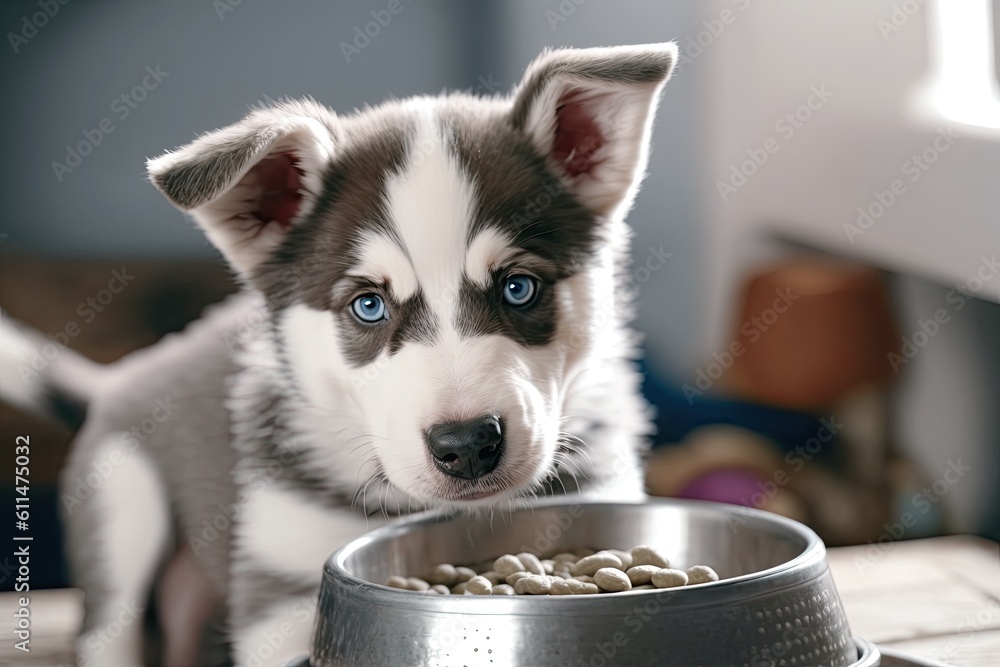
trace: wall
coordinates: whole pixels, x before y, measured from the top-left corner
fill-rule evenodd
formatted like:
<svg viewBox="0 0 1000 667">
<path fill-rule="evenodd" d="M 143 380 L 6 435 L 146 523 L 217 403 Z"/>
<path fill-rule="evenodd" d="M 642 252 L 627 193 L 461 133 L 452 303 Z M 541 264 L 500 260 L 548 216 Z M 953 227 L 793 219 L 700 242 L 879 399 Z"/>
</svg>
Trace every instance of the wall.
<svg viewBox="0 0 1000 667">
<path fill-rule="evenodd" d="M 18 250 L 37 255 L 90 256 L 188 256 L 214 253 L 197 230 L 145 181 L 144 160 L 192 140 L 197 134 L 237 121 L 255 103 L 267 98 L 308 95 L 344 111 L 387 98 L 474 85 L 476 30 L 476 5 L 453 0 L 425 4 L 402 0 L 401 10 L 348 62 L 340 43 L 355 41 L 356 32 L 387 6 L 387 0 L 358 3 L 306 2 L 205 1 L 199 2 L 68 2 L 15 53 L 7 39 L 0 69 L 7 90 L 0 133 L 5 152 L 0 220 L 5 252 Z M 37 2 L 19 0 L 0 3 L 0 26 L 4 33 L 23 31 L 23 20 L 40 11 Z M 66 161 L 66 145 L 85 141 L 87 131 L 99 142 L 77 167 L 57 177 L 51 163 Z M 133 110 L 118 98 L 142 83 L 149 67 L 161 69 L 162 79 Z M 114 130 L 103 136 L 93 133 L 107 117 Z"/>
<path fill-rule="evenodd" d="M 707 260 L 702 277 L 709 292 L 703 356 L 726 346 L 730 304 L 740 276 L 750 265 L 787 253 L 783 240 L 878 266 L 900 275 L 896 282 L 901 332 L 911 338 L 937 309 L 946 308 L 952 317 L 900 373 L 893 428 L 901 450 L 916 460 L 929 482 L 941 477 L 953 459 L 973 468 L 947 495 L 957 531 L 986 530 L 987 508 L 995 506 L 1000 424 L 995 406 L 1000 405 L 1000 352 L 995 337 L 1000 328 L 1000 275 L 988 265 L 1000 249 L 1000 192 L 995 184 L 1000 158 L 1000 133 L 959 125 L 914 104 L 928 71 L 927 3 L 908 3 L 915 11 L 893 17 L 895 0 L 849 0 L 833 3 L 804 3 L 793 0 L 758 2 L 713 0 L 702 4 L 709 17 L 731 11 L 735 17 L 702 56 L 707 97 L 705 199 Z M 957 285 L 976 295 L 960 313 L 953 302 Z M 810 100 L 799 123 L 780 125 L 787 114 L 798 113 Z M 858 207 L 879 214 L 860 225 Z M 928 161 L 920 167 L 913 157 L 928 152 Z M 760 165 L 745 164 L 756 155 Z M 996 537 L 1000 526 L 988 528 Z"/>
</svg>

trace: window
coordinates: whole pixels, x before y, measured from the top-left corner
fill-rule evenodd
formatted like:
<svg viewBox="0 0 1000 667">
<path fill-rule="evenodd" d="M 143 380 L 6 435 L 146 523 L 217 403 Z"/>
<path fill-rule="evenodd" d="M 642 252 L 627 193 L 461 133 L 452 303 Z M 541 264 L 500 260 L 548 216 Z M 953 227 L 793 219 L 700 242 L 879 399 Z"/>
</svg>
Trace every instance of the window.
<svg viewBox="0 0 1000 667">
<path fill-rule="evenodd" d="M 1000 129 L 1000 87 L 997 80 L 993 14 L 990 0 L 928 0 L 928 23 L 931 73 L 925 100 L 937 113 L 952 121 L 975 126 Z"/>
</svg>

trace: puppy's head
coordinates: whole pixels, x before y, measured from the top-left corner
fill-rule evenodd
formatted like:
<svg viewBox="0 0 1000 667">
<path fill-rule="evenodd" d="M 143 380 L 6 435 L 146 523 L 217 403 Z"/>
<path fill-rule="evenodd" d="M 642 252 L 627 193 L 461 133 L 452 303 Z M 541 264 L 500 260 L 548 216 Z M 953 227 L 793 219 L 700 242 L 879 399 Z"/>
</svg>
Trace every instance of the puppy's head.
<svg viewBox="0 0 1000 667">
<path fill-rule="evenodd" d="M 527 493 L 555 470 L 560 454 L 567 392 L 592 359 L 603 329 L 614 328 L 615 270 L 623 213 L 629 208 L 644 169 L 653 110 L 676 58 L 676 47 L 667 45 L 550 51 L 536 59 L 511 97 L 483 99 L 462 95 L 404 100 L 342 118 L 311 101 L 278 104 L 148 163 L 152 181 L 177 207 L 190 212 L 231 264 L 268 302 L 284 362 L 311 414 L 308 428 L 329 434 L 313 451 L 332 476 L 355 483 L 366 464 L 414 500 L 453 507 L 480 507 Z"/>
</svg>

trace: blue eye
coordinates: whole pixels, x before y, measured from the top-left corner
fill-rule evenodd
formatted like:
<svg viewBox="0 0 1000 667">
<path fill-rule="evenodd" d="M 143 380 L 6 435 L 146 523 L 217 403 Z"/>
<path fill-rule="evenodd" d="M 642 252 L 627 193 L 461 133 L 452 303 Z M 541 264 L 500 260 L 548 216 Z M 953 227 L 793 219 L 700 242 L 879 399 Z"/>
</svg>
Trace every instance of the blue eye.
<svg viewBox="0 0 1000 667">
<path fill-rule="evenodd" d="M 537 280 L 531 276 L 520 274 L 516 274 L 508 277 L 505 281 L 503 291 L 503 297 L 506 303 L 513 306 L 525 306 L 532 302 L 537 292 Z"/>
<path fill-rule="evenodd" d="M 365 323 L 375 323 L 387 319 L 385 303 L 381 297 L 375 294 L 365 294 L 355 299 L 352 304 L 352 310 L 355 316 L 361 321 Z"/>
</svg>

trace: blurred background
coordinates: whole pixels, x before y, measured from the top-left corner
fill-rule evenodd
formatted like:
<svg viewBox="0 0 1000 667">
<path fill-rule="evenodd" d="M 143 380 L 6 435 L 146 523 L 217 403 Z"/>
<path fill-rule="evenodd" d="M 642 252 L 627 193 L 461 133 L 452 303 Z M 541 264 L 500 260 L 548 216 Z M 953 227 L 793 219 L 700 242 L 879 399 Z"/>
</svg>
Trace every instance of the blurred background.
<svg viewBox="0 0 1000 667">
<path fill-rule="evenodd" d="M 777 511 L 807 522 L 831 544 L 861 544 L 957 532 L 1000 538 L 1000 214 L 1000 102 L 996 41 L 1000 7 L 986 0 L 846 0 L 808 4 L 793 0 L 524 0 L 359 2 L 208 0 L 194 2 L 7 0 L 0 7 L 7 44 L 0 65 L 7 92 L 0 138 L 5 149 L 0 217 L 0 307 L 88 355 L 108 362 L 179 328 L 235 285 L 199 231 L 145 182 L 144 161 L 205 131 L 230 124 L 267 99 L 309 95 L 343 113 L 393 97 L 460 89 L 489 94 L 508 91 L 541 48 L 677 41 L 683 57 L 660 105 L 648 177 L 631 216 L 639 327 L 645 335 L 648 398 L 658 408 L 656 446 L 649 462 L 649 488 L 657 494 L 722 500 Z M 35 526 L 51 533 L 37 542 L 35 586 L 65 586 L 58 535 L 56 478 L 71 433 L 2 408 L 2 440 L 31 434 Z M 12 455 L 0 463 L 3 498 L 12 498 Z M 132 276 L 118 293 L 108 289 L 115 271 Z M 11 589 L 10 571 L 2 569 L 0 587 Z"/>
</svg>

